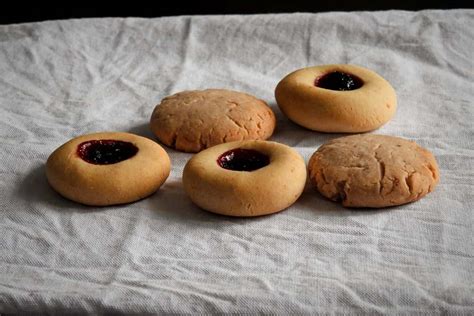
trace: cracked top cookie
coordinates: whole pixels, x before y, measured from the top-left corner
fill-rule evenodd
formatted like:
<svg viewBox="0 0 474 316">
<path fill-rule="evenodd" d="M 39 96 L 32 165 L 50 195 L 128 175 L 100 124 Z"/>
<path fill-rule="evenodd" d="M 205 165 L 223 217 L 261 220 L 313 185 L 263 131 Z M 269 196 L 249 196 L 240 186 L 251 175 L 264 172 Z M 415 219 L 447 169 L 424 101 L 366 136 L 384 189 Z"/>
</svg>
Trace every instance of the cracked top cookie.
<svg viewBox="0 0 474 316">
<path fill-rule="evenodd" d="M 310 159 L 308 167 L 311 181 L 322 195 L 334 201 L 340 201 L 345 207 L 385 207 L 404 204 L 418 200 L 433 190 L 439 181 L 439 168 L 432 153 L 413 142 L 400 138 L 391 136 L 368 134 L 338 138 L 328 142 L 319 148 Z"/>
<path fill-rule="evenodd" d="M 157 138 L 164 144 L 175 149 L 186 152 L 197 152 L 221 143 L 246 140 L 265 140 L 271 136 L 275 127 L 275 115 L 265 102 L 250 95 L 235 91 L 220 89 L 209 89 L 201 91 L 185 91 L 167 97 L 154 109 L 150 123 L 151 129 Z"/>
</svg>

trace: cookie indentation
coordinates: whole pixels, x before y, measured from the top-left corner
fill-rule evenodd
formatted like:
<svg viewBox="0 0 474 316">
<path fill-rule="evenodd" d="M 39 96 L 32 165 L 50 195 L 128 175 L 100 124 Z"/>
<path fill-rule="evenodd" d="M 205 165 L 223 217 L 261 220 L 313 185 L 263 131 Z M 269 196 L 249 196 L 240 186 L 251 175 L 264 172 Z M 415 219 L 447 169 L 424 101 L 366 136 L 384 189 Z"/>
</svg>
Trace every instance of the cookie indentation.
<svg viewBox="0 0 474 316">
<path fill-rule="evenodd" d="M 89 140 L 78 145 L 77 149 L 77 153 L 80 158 L 89 163 L 99 165 L 106 165 L 118 163 L 131 158 L 137 154 L 138 149 L 133 143 L 117 140 Z"/>
<path fill-rule="evenodd" d="M 315 81 L 315 86 L 326 89 L 340 91 L 348 91 L 357 89 L 363 86 L 363 81 L 359 78 L 357 76 L 339 71 L 334 71 L 317 78 Z"/>
<path fill-rule="evenodd" d="M 217 162 L 219 166 L 225 169 L 236 171 L 253 171 L 262 168 L 266 166 L 271 162 L 268 156 L 258 151 L 250 149 L 237 148 L 228 151 L 224 153 L 218 158 Z"/>
</svg>

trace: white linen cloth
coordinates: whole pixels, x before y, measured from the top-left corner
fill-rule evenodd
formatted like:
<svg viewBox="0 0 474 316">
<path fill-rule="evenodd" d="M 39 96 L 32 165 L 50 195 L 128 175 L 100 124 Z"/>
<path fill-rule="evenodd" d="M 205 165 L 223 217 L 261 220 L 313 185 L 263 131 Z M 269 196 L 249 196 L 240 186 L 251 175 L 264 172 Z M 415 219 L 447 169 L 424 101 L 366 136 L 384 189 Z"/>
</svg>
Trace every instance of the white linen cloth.
<svg viewBox="0 0 474 316">
<path fill-rule="evenodd" d="M 440 312 L 474 314 L 474 254 L 473 233 L 474 119 L 473 86 L 474 10 L 468 10 L 406 12 L 400 11 L 343 13 L 176 17 L 149 19 L 129 18 L 87 19 L 0 26 L 0 312 L 81 313 L 190 313 L 259 312 L 267 314 L 346 313 L 411 313 Z M 384 76 L 396 89 L 399 105 L 395 117 L 376 132 L 412 139 L 433 152 L 441 168 L 441 182 L 434 192 L 416 203 L 380 210 L 349 210 L 323 198 L 309 186 L 296 204 L 276 215 L 246 219 L 218 216 L 199 209 L 185 195 L 181 182 L 182 168 L 191 155 L 167 149 L 172 159 L 172 173 L 158 193 L 137 203 L 112 207 L 85 207 L 62 198 L 47 185 L 44 168 L 47 157 L 56 147 L 81 134 L 99 131 L 127 131 L 153 138 L 147 124 L 152 111 L 164 96 L 186 89 L 225 88 L 245 91 L 267 101 L 276 113 L 278 126 L 272 139 L 292 146 L 307 160 L 320 144 L 340 135 L 311 132 L 288 121 L 276 107 L 273 91 L 281 77 L 298 68 L 327 63 L 353 63 L 369 68 Z"/>
</svg>

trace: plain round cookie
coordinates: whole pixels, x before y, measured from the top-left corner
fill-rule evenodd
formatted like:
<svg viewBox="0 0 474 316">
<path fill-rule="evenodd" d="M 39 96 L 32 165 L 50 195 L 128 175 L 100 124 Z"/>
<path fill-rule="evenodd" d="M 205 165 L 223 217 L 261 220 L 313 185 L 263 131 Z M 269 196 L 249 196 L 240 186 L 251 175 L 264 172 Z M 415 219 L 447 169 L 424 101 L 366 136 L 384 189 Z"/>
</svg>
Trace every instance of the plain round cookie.
<svg viewBox="0 0 474 316">
<path fill-rule="evenodd" d="M 268 105 L 263 101 L 245 93 L 222 89 L 210 89 L 199 91 L 184 91 L 165 98 L 155 108 L 152 114 L 150 124 L 151 129 L 157 138 L 164 144 L 180 151 L 189 152 L 198 152 L 204 149 L 218 144 L 235 141 L 250 140 L 265 140 L 271 136 L 275 128 L 275 115 Z"/>
<path fill-rule="evenodd" d="M 294 203 L 302 193 L 306 182 L 307 173 L 303 158 L 293 149 L 283 144 L 267 141 L 245 141 L 221 144 L 205 150 L 193 156 L 187 163 L 183 172 L 183 184 L 186 192 L 193 202 L 203 209 L 220 214 L 232 216 L 256 216 L 265 215 L 281 211 Z M 238 152 L 234 155 L 236 151 L 245 152 L 257 152 L 267 157 L 267 165 L 252 171 L 238 171 L 225 168 L 221 166 L 222 161 L 233 163 L 230 159 L 239 156 Z M 251 157 L 240 165 L 254 164 L 256 160 Z"/>
<path fill-rule="evenodd" d="M 275 90 L 275 97 L 279 107 L 286 116 L 295 123 L 312 130 L 324 132 L 349 133 L 354 133 L 370 131 L 378 128 L 390 120 L 396 112 L 397 100 L 395 92 L 391 85 L 382 77 L 369 69 L 354 65 L 334 64 L 299 69 L 289 74 L 279 82 Z M 356 82 L 360 82 L 362 86 L 353 90 L 345 91 L 332 90 L 316 86 L 318 82 L 326 75 L 337 72 L 351 75 Z"/>
<path fill-rule="evenodd" d="M 71 200 L 87 205 L 101 206 L 128 203 L 133 202 L 151 195 L 164 183 L 170 172 L 170 160 L 168 155 L 162 147 L 153 141 L 133 134 L 116 132 L 106 132 L 85 135 L 72 139 L 55 150 L 49 157 L 46 164 L 46 176 L 53 189 L 63 196 Z"/>
<path fill-rule="evenodd" d="M 432 153 L 413 142 L 397 137 L 381 135 L 366 134 L 343 137 L 335 139 L 321 146 L 312 156 L 308 165 L 310 179 L 312 183 L 323 196 L 335 201 L 341 201 L 344 207 L 371 207 L 375 208 L 399 205 L 415 201 L 433 191 L 439 180 L 439 168 Z"/>
</svg>

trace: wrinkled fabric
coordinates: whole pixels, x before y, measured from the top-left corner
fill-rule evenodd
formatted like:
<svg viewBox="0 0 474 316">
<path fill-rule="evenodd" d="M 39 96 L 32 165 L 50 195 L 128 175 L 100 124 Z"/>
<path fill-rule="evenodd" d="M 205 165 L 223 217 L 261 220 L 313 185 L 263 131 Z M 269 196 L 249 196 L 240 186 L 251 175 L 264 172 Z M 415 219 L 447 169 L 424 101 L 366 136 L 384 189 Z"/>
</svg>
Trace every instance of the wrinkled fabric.
<svg viewBox="0 0 474 316">
<path fill-rule="evenodd" d="M 0 26 L 0 312 L 81 313 L 279 313 L 413 313 L 440 312 L 474 314 L 474 255 L 473 232 L 474 121 L 473 86 L 474 10 L 406 12 L 400 11 L 346 13 L 173 17 L 151 19 L 125 18 L 84 19 Z M 300 67 L 333 63 L 351 63 L 370 68 L 385 77 L 396 89 L 399 104 L 395 118 L 375 132 L 412 139 L 433 152 L 440 166 L 441 181 L 435 191 L 416 203 L 379 210 L 350 210 L 323 198 L 308 186 L 298 202 L 281 213 L 257 218 L 232 218 L 208 213 L 193 205 L 184 193 L 181 178 L 183 167 L 191 155 L 167 149 L 172 161 L 172 174 L 156 194 L 133 204 L 109 207 L 85 207 L 62 198 L 49 187 L 45 175 L 45 160 L 53 150 L 74 136 L 99 131 L 126 131 L 153 138 L 147 123 L 155 105 L 167 95 L 186 89 L 225 88 L 247 92 L 267 101 L 276 113 L 278 126 L 271 139 L 292 146 L 307 160 L 322 143 L 342 135 L 311 132 L 288 121 L 277 108 L 273 95 L 275 86 L 283 76 Z"/>
</svg>

